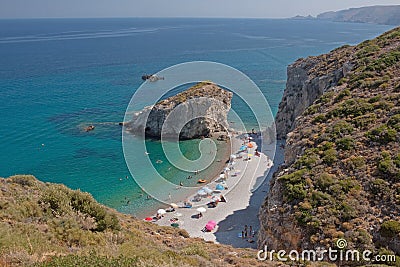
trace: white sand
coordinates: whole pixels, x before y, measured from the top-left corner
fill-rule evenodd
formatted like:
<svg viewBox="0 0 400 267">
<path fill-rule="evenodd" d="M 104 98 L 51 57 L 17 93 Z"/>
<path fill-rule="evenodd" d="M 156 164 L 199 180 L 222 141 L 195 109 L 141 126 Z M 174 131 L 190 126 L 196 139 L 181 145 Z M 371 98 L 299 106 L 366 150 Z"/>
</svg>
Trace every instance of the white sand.
<svg viewBox="0 0 400 267">
<path fill-rule="evenodd" d="M 253 230 L 257 231 L 259 226 L 257 215 L 260 207 L 267 193 L 269 182 L 269 177 L 264 180 L 267 175 L 271 176 L 274 170 L 283 160 L 283 152 L 279 145 L 275 144 L 264 146 L 263 150 L 260 157 L 254 155 L 256 144 L 253 142 L 254 147 L 249 149 L 248 153 L 253 154 L 250 161 L 246 161 L 242 159 L 235 159 L 234 170 L 241 170 L 240 174 L 235 177 L 233 175 L 235 171 L 230 171 L 226 182 L 228 186 L 228 190 L 222 190 L 221 194 L 225 196 L 227 203 L 221 202 L 214 208 L 208 208 L 206 204 L 211 201 L 211 197 L 204 198 L 199 202 L 191 202 L 194 204 L 192 208 L 179 208 L 175 212 L 167 213 L 159 220 L 155 223 L 165 226 L 171 226 L 171 218 L 178 218 L 179 227 L 184 229 L 189 233 L 191 237 L 199 237 L 204 239 L 210 241 L 232 245 L 236 247 L 256 247 L 256 237 L 253 237 L 254 243 L 249 243 L 247 239 L 243 239 L 238 236 L 244 228 L 245 224 L 253 226 Z M 212 232 L 205 232 L 201 231 L 210 220 L 217 222 L 217 226 Z M 243 142 L 238 136 L 231 139 L 234 152 L 238 151 Z M 199 219 L 191 217 L 199 213 L 195 210 L 199 207 L 204 207 L 208 210 L 203 213 L 203 217 Z M 217 182 L 213 182 L 207 185 L 211 189 L 215 189 Z M 274 156 L 274 148 L 276 145 L 276 153 L 273 165 L 271 160 Z M 269 174 L 268 172 L 272 165 L 274 166 Z M 180 207 L 183 203 L 177 203 Z M 191 200 L 193 196 L 187 198 Z M 213 194 L 219 196 L 220 194 Z"/>
</svg>

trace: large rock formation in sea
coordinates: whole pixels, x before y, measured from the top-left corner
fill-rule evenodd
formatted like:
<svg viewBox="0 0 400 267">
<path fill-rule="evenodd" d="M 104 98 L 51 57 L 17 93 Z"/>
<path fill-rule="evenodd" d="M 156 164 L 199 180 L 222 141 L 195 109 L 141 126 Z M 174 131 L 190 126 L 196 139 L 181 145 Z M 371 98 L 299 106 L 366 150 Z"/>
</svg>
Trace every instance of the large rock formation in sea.
<svg viewBox="0 0 400 267">
<path fill-rule="evenodd" d="M 400 63 L 400 28 L 396 28 L 375 39 L 366 41 L 356 46 L 346 46 L 336 49 L 325 55 L 298 60 L 288 68 L 288 82 L 277 117 L 277 135 L 282 138 L 287 136 L 285 152 L 285 162 L 273 176 L 268 195 L 259 213 L 261 227 L 258 238 L 260 249 L 267 245 L 269 250 L 275 249 L 298 250 L 336 247 L 335 242 L 340 238 L 346 239 L 348 249 L 369 250 L 375 253 L 394 253 L 400 256 Z M 348 265 L 353 263 L 342 263 Z"/>
<path fill-rule="evenodd" d="M 369 23 L 379 24 L 394 25 L 400 25 L 400 5 L 394 5 L 390 6 L 371 6 L 356 8 L 352 8 L 345 10 L 326 12 L 318 15 L 316 19 L 331 20 L 329 21 L 346 22 Z"/>
<path fill-rule="evenodd" d="M 159 138 L 163 135 L 163 137 L 178 137 L 181 139 L 191 139 L 206 136 L 210 136 L 216 133 L 226 132 L 228 128 L 227 116 L 231 106 L 232 93 L 221 88 L 210 82 L 202 82 L 176 95 L 158 102 L 153 106 L 149 106 L 134 114 L 131 120 L 125 124 L 126 130 L 135 133 L 141 133 L 145 132 L 146 137 Z"/>
</svg>

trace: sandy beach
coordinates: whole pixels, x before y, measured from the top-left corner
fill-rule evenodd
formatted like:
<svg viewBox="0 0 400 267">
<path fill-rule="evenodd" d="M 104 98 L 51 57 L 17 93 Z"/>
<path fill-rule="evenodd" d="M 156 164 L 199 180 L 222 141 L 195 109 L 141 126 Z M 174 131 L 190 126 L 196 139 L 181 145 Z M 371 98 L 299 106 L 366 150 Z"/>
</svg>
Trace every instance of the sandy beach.
<svg viewBox="0 0 400 267">
<path fill-rule="evenodd" d="M 173 212 L 167 212 L 162 218 L 155 222 L 160 225 L 169 226 L 173 223 L 177 223 L 180 228 L 184 229 L 189 233 L 191 237 L 198 237 L 210 241 L 227 244 L 237 247 L 256 247 L 256 236 L 252 237 L 250 235 L 245 238 L 240 237 L 246 225 L 257 233 L 259 225 L 257 216 L 259 208 L 267 194 L 269 179 L 275 169 L 283 160 L 283 152 L 279 144 L 264 145 L 259 157 L 254 155 L 257 147 L 256 142 L 251 142 L 253 147 L 248 149 L 247 153 L 253 155 L 250 160 L 246 160 L 248 155 L 233 160 L 233 165 L 227 164 L 226 167 L 233 167 L 233 170 L 227 172 L 227 178 L 225 182 L 226 190 L 221 190 L 221 193 L 215 192 L 197 202 L 193 202 L 194 194 L 187 199 L 192 202 L 193 208 L 182 208 L 184 203 L 176 203 L 180 207 Z M 241 136 L 233 136 L 231 139 L 233 152 L 238 152 L 243 143 Z M 218 197 L 222 194 L 225 198 L 227 202 L 219 202 L 215 208 L 209 208 L 207 204 L 212 201 L 212 196 Z M 211 231 L 202 231 L 207 223 L 212 220 L 217 223 L 216 228 Z M 206 210 L 201 218 L 196 217 L 198 207 L 204 207 Z M 220 179 L 215 180 L 206 186 L 214 191 Z M 276 155 L 273 154 L 276 146 Z M 274 158 L 274 163 L 270 160 Z"/>
</svg>

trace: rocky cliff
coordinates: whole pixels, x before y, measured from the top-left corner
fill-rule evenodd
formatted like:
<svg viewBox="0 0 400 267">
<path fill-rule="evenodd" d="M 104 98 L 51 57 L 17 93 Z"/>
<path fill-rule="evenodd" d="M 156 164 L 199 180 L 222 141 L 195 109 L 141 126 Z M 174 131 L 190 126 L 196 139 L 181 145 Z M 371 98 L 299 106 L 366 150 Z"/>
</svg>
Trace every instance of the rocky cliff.
<svg viewBox="0 0 400 267">
<path fill-rule="evenodd" d="M 400 254 L 400 77 L 400 28 L 396 28 L 373 40 L 366 41 L 356 46 L 347 46 L 336 49 L 328 54 L 299 60 L 289 67 L 287 87 L 277 117 L 277 130 L 280 138 L 287 136 L 285 152 L 285 163 L 273 176 L 267 198 L 260 210 L 259 218 L 261 226 L 258 242 L 260 247 L 267 245 L 269 249 L 301 250 L 334 247 L 337 238 L 346 238 L 349 249 L 370 250 L 377 254 Z M 358 264 L 348 261 L 347 265 Z"/>
<path fill-rule="evenodd" d="M 310 57 L 305 59 L 301 59 L 290 65 L 287 70 L 287 82 L 282 101 L 280 103 L 278 112 L 276 118 L 276 127 L 278 139 L 284 139 L 289 132 L 293 130 L 295 118 L 302 114 L 308 106 L 310 106 L 314 101 L 331 88 L 352 69 L 353 65 L 350 61 L 348 53 L 343 56 L 342 52 L 346 54 L 346 49 L 339 49 L 335 52 L 330 54 L 317 57 Z M 318 69 L 318 73 L 314 72 Z"/>
<path fill-rule="evenodd" d="M 378 24 L 395 25 L 400 25 L 400 5 L 395 5 L 393 6 L 371 6 L 358 8 L 354 8 L 332 12 L 326 12 L 318 15 L 317 18 L 327 20 L 342 22 L 347 22 L 370 23 Z"/>
<path fill-rule="evenodd" d="M 189 139 L 198 138 L 204 136 L 209 136 L 214 133 L 227 131 L 228 127 L 227 116 L 231 106 L 232 93 L 222 89 L 216 85 L 210 82 L 202 82 L 192 87 L 187 90 L 167 99 L 161 101 L 152 106 L 145 107 L 142 111 L 135 113 L 131 121 L 125 124 L 127 130 L 134 133 L 141 133 L 145 132 L 146 137 L 159 138 L 163 135 L 163 137 L 179 137 L 181 139 Z"/>
</svg>

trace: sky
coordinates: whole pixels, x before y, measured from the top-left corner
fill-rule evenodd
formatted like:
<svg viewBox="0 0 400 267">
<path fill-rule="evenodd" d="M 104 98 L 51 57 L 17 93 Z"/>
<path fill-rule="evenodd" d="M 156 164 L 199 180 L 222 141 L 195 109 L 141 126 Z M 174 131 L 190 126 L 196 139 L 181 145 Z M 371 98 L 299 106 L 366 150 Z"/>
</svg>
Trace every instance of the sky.
<svg viewBox="0 0 400 267">
<path fill-rule="evenodd" d="M 372 5 L 391 5 L 400 4 L 400 0 L 140 0 L 31 0 L 0 0 L 0 18 L 81 18 L 104 17 L 223 17 L 246 18 L 283 18 L 292 17 L 298 15 L 316 15 L 323 12 Z"/>
</svg>

